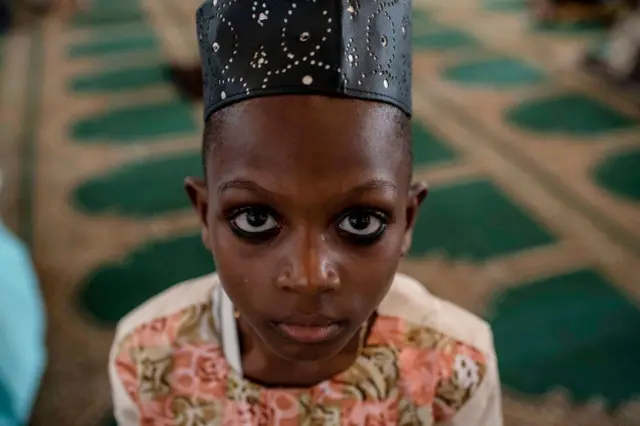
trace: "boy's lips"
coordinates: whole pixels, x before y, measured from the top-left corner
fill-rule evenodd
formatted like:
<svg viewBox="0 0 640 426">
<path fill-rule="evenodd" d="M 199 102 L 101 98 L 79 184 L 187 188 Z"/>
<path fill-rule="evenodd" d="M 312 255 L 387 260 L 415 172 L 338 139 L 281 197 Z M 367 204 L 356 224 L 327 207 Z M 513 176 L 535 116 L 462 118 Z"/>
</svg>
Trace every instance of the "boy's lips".
<svg viewBox="0 0 640 426">
<path fill-rule="evenodd" d="M 277 330 L 289 338 L 300 343 L 321 343 L 332 339 L 339 333 L 342 327 L 338 322 L 323 326 L 315 326 L 294 324 L 278 323 L 274 323 Z"/>
<path fill-rule="evenodd" d="M 278 331 L 286 337 L 300 343 L 321 343 L 332 339 L 339 334 L 343 326 L 343 322 L 334 320 L 324 316 L 291 316 L 281 321 L 274 321 L 273 324 L 277 331 Z"/>
</svg>

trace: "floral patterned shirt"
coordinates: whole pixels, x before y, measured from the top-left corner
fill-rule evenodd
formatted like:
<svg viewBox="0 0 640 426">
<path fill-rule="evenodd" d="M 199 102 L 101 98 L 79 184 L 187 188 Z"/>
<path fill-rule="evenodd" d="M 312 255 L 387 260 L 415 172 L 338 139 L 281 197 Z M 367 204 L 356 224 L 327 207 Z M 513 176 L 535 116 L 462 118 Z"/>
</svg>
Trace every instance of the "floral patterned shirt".
<svg viewBox="0 0 640 426">
<path fill-rule="evenodd" d="M 121 322 L 111 354 L 110 367 L 116 417 L 120 426 L 142 425 L 146 426 L 263 425 L 268 426 L 325 425 L 413 425 L 498 426 L 502 424 L 500 408 L 500 390 L 491 335 L 488 325 L 469 313 L 432 296 L 419 283 L 399 274 L 378 310 L 378 315 L 361 355 L 349 369 L 328 380 L 306 389 L 264 388 L 247 380 L 231 366 L 222 344 L 224 331 L 217 325 L 211 293 L 221 288 L 217 276 L 211 275 L 173 288 L 139 308 Z"/>
</svg>

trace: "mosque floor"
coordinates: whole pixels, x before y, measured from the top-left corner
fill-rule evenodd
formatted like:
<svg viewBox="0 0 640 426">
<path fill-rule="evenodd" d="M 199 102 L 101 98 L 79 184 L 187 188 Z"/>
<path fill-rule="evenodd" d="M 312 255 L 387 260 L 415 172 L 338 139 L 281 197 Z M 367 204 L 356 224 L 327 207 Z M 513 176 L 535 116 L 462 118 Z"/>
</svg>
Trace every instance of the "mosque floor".
<svg viewBox="0 0 640 426">
<path fill-rule="evenodd" d="M 429 182 L 432 192 L 418 223 L 414 247 L 401 269 L 421 279 L 431 291 L 478 313 L 493 325 L 503 384 L 507 426 L 640 425 L 640 419 L 640 114 L 630 101 L 576 68 L 581 52 L 599 47 L 605 35 L 599 26 L 533 26 L 528 22 L 523 0 L 415 0 L 414 140 L 416 176 Z M 150 16 L 161 12 L 171 0 L 97 0 L 89 11 L 66 21 L 52 19 L 32 28 L 24 28 L 2 40 L 0 111 L 7 125 L 0 158 L 9 158 L 3 202 L 4 220 L 32 246 L 48 307 L 50 363 L 32 425 L 101 426 L 112 424 L 106 367 L 115 322 L 135 305 L 177 282 L 214 269 L 199 240 L 196 221 L 181 190 L 183 176 L 199 172 L 200 106 L 181 98 L 172 86 L 169 65 L 174 58 Z M 175 30 L 188 41 L 193 29 L 176 23 Z"/>
</svg>

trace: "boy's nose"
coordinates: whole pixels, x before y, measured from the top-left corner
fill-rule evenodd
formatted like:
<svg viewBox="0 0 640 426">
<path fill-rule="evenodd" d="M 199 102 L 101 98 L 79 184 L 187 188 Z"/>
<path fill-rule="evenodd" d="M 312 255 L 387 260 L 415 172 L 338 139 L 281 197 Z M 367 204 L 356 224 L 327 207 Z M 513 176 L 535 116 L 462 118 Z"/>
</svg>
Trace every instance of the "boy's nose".
<svg viewBox="0 0 640 426">
<path fill-rule="evenodd" d="M 293 291 L 303 293 L 317 293 L 331 291 L 338 289 L 340 285 L 340 280 L 338 272 L 330 257 L 330 251 L 324 237 L 314 238 L 307 235 L 303 238 L 298 238 L 298 242 L 292 241 L 287 248 L 286 260 L 277 275 L 277 284 L 280 289 L 286 291 Z"/>
</svg>

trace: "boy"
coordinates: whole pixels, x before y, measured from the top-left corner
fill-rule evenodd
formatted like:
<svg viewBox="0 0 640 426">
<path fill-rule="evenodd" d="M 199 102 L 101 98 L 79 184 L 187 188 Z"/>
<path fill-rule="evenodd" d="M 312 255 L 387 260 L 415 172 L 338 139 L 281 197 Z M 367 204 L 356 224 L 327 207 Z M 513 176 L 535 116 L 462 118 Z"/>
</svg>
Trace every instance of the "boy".
<svg viewBox="0 0 640 426">
<path fill-rule="evenodd" d="M 430 425 L 501 426 L 500 391 L 490 330 L 480 319 L 430 295 L 423 286 L 397 272 L 399 260 L 408 251 L 417 210 L 427 193 L 424 184 L 411 184 L 410 114 L 411 52 L 410 0 L 358 2 L 264 0 L 260 2 L 209 0 L 199 9 L 197 20 L 203 67 L 206 125 L 203 140 L 204 180 L 188 178 L 185 185 L 202 225 L 202 239 L 216 261 L 218 273 L 176 286 L 137 309 L 120 323 L 111 355 L 110 366 L 116 416 L 120 425 Z"/>
</svg>

